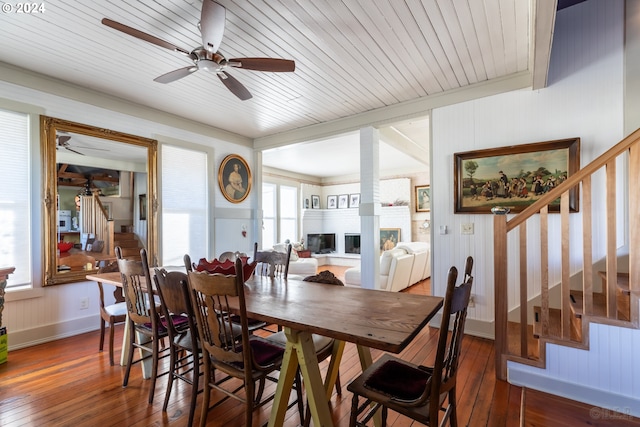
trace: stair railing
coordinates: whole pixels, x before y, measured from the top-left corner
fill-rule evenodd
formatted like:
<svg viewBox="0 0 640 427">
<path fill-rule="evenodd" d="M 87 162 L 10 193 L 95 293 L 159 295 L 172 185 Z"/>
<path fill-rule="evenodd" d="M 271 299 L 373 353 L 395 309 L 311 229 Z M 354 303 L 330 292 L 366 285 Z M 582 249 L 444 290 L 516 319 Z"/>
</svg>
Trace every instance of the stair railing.
<svg viewBox="0 0 640 427">
<path fill-rule="evenodd" d="M 544 342 L 556 342 L 571 345 L 577 345 L 571 341 L 571 290 L 570 245 L 572 233 L 582 233 L 582 340 L 588 339 L 588 328 L 590 320 L 594 318 L 593 293 L 593 235 L 592 177 L 595 173 L 604 170 L 604 178 L 597 174 L 598 184 L 604 179 L 606 210 L 605 224 L 596 224 L 606 229 L 606 283 L 604 291 L 607 305 L 607 315 L 605 319 L 599 318 L 599 322 L 623 326 L 632 325 L 637 328 L 640 323 L 638 304 L 640 297 L 640 246 L 629 243 L 629 266 L 630 322 L 616 321 L 617 308 L 616 301 L 618 230 L 616 210 L 618 199 L 629 208 L 626 242 L 637 242 L 640 236 L 640 129 L 638 129 L 552 190 L 546 193 L 520 213 L 508 219 L 506 215 L 494 215 L 495 345 L 497 377 L 506 381 L 508 360 L 539 366 L 545 366 Z M 550 333 L 550 277 L 560 277 L 560 297 L 558 302 L 561 320 L 560 333 L 552 337 Z M 538 341 L 537 358 L 530 356 L 530 340 L 533 314 L 529 313 L 528 304 L 531 293 L 540 298 L 540 337 Z M 570 190 L 581 191 L 581 206 L 578 212 L 571 215 L 582 215 L 582 230 L 572 230 L 570 226 Z M 519 314 L 518 334 L 509 334 L 509 310 L 510 292 L 518 293 Z M 529 283 L 532 275 L 528 273 L 529 264 L 527 252 L 536 250 L 540 253 L 540 283 Z M 628 194 L 616 194 L 617 161 L 620 156 L 627 165 L 628 175 L 622 179 L 622 185 L 628 183 Z M 560 198 L 560 233 L 552 232 L 549 226 L 549 206 Z M 559 242 L 561 255 L 559 262 L 549 263 L 550 243 L 555 244 Z M 527 226 L 535 217 L 539 222 L 539 242 L 535 237 L 527 235 Z M 519 335 L 519 342 L 508 342 L 511 335 Z M 510 254 L 508 249 L 518 253 L 517 259 Z M 509 283 L 519 284 L 509 287 Z"/>
<path fill-rule="evenodd" d="M 96 240 L 101 240 L 105 242 L 101 253 L 108 255 L 115 255 L 114 238 L 115 229 L 114 226 L 114 221 L 110 219 L 107 211 L 97 195 L 82 195 L 80 204 L 81 208 L 81 229 L 83 233 L 91 233 L 95 235 Z"/>
</svg>

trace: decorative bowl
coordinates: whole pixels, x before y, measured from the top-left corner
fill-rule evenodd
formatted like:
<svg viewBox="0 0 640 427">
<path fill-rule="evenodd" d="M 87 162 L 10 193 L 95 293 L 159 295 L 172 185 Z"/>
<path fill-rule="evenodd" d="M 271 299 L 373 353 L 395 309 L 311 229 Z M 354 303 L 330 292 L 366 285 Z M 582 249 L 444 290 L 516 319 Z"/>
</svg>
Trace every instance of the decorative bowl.
<svg viewBox="0 0 640 427">
<path fill-rule="evenodd" d="M 495 206 L 491 208 L 491 212 L 494 214 L 499 215 L 505 215 L 509 213 L 510 212 L 510 208 L 507 207 Z"/>
<path fill-rule="evenodd" d="M 222 262 L 217 259 L 213 259 L 212 261 L 208 261 L 204 258 L 201 258 L 195 267 L 196 271 L 206 271 L 211 274 L 216 273 L 227 275 L 235 275 L 235 263 L 229 259 Z M 256 262 L 248 263 L 248 257 L 240 257 L 243 267 L 243 277 L 245 281 L 250 278 L 257 264 Z"/>
<path fill-rule="evenodd" d="M 59 250 L 61 253 L 69 251 L 74 245 L 74 243 L 72 242 L 60 241 L 62 242 L 58 242 L 57 246 Z"/>
</svg>

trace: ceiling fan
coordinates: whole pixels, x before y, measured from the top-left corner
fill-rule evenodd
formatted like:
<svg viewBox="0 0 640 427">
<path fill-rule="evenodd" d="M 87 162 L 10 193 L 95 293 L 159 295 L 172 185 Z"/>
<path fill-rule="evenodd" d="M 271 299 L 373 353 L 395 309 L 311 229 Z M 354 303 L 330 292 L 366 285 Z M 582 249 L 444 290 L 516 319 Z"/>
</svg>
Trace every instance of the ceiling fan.
<svg viewBox="0 0 640 427">
<path fill-rule="evenodd" d="M 71 137 L 70 135 L 66 135 L 56 134 L 56 149 L 63 148 L 74 153 L 81 155 L 86 155 L 76 150 L 77 149 L 85 149 L 103 151 L 109 151 L 104 149 L 98 148 L 80 146 L 72 147 L 70 143 Z"/>
<path fill-rule="evenodd" d="M 203 0 L 200 22 L 198 24 L 202 37 L 202 46 L 197 47 L 190 51 L 184 49 L 151 35 L 107 18 L 102 19 L 102 24 L 158 46 L 185 54 L 193 61 L 193 65 L 178 69 L 159 76 L 153 80 L 160 83 L 169 83 L 189 75 L 199 70 L 203 70 L 215 73 L 224 85 L 241 100 L 249 100 L 252 96 L 249 91 L 236 79 L 225 70 L 229 67 L 259 71 L 280 72 L 294 72 L 296 63 L 292 60 L 269 58 L 236 58 L 227 60 L 218 50 L 223 37 L 226 17 L 226 8 L 212 0 Z"/>
</svg>

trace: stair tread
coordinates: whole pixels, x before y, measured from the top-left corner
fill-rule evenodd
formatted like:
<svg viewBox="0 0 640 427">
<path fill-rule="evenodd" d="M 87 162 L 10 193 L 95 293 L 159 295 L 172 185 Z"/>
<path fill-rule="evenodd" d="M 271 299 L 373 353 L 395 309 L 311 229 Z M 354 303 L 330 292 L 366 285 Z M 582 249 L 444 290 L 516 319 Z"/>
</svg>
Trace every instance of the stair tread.
<svg viewBox="0 0 640 427">
<path fill-rule="evenodd" d="M 620 289 L 624 294 L 630 295 L 629 282 L 629 273 L 625 272 L 618 272 L 617 275 L 616 285 L 618 289 Z M 606 271 L 599 271 L 598 274 L 603 280 L 603 284 L 606 280 Z"/>
<path fill-rule="evenodd" d="M 549 319 L 548 334 L 544 337 L 551 338 L 562 341 L 566 341 L 562 335 L 562 310 L 555 308 L 549 308 Z M 533 306 L 534 314 L 533 335 L 535 338 L 539 338 L 543 337 L 542 333 L 542 325 L 540 321 L 541 317 L 542 309 L 540 306 Z M 571 323 L 570 340 L 576 342 L 581 341 L 579 329 L 573 321 Z"/>
<path fill-rule="evenodd" d="M 584 315 L 583 308 L 583 304 L 584 296 L 582 291 L 575 290 L 571 290 L 571 307 L 573 312 L 576 317 L 580 318 Z M 592 293 L 594 316 L 601 316 L 606 317 L 606 296 L 602 293 Z"/>
</svg>

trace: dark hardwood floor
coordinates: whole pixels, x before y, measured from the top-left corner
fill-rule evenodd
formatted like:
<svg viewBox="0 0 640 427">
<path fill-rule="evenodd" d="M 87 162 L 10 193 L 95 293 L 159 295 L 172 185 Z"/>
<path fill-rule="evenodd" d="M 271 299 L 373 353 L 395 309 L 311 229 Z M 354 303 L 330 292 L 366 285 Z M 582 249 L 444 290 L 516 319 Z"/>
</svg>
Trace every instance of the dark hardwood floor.
<svg viewBox="0 0 640 427">
<path fill-rule="evenodd" d="M 167 376 L 158 379 L 154 403 L 147 404 L 149 381 L 142 379 L 140 367 L 134 367 L 127 389 L 121 386 L 124 370 L 121 366 L 109 366 L 108 352 L 98 352 L 99 331 L 96 331 L 44 344 L 10 352 L 8 362 L 0 366 L 0 425 L 4 427 L 33 426 L 187 426 L 189 401 L 188 386 L 176 381 L 167 412 L 162 411 Z M 639 420 L 531 390 L 526 391 L 524 416 L 521 423 L 521 406 L 522 388 L 495 379 L 493 341 L 465 335 L 458 382 L 458 425 L 469 426 L 640 426 Z M 360 372 L 355 346 L 347 344 L 340 370 L 343 387 L 342 397 L 333 392 L 331 403 L 335 426 L 347 426 L 352 395 L 346 390 L 346 384 Z M 438 331 L 427 326 L 401 355 L 405 359 L 424 364 L 430 363 Z M 243 425 L 242 406 L 234 401 L 228 401 L 208 415 L 208 426 L 238 427 Z M 396 427 L 418 424 L 390 412 L 388 425 Z M 262 425 L 268 420 L 270 404 L 256 413 L 255 425 Z M 284 426 L 298 426 L 299 419 L 295 409 L 289 409 Z M 406 290 L 411 293 L 427 293 L 430 285 L 427 281 Z M 122 325 L 116 328 L 116 355 L 119 360 Z M 200 395 L 195 420 L 196 426 L 200 418 Z M 374 359 L 380 355 L 380 351 L 373 351 Z M 322 363 L 323 375 L 327 364 Z"/>
</svg>

